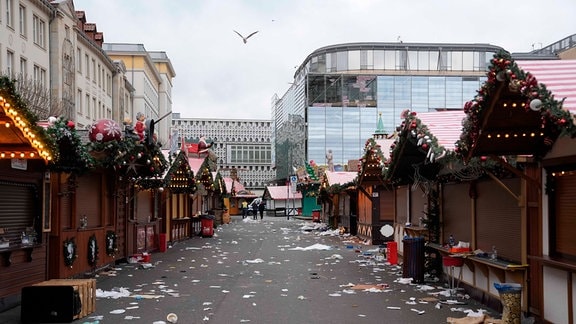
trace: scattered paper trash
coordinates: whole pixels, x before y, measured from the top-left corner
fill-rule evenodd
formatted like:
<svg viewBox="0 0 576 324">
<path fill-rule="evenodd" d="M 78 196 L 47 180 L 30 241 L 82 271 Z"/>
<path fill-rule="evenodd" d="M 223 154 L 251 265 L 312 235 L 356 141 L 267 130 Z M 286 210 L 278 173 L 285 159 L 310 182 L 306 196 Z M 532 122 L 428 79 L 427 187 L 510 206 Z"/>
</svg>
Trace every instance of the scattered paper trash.
<svg viewBox="0 0 576 324">
<path fill-rule="evenodd" d="M 118 309 L 110 311 L 110 314 L 123 314 L 125 311 L 125 309 Z"/>
</svg>

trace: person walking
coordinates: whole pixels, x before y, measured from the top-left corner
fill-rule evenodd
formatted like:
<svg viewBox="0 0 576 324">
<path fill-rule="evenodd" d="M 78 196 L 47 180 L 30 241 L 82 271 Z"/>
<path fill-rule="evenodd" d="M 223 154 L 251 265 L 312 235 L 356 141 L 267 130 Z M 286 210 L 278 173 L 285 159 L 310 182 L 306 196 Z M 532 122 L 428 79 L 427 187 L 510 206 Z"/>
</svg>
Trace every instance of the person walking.
<svg viewBox="0 0 576 324">
<path fill-rule="evenodd" d="M 247 215 L 248 211 L 248 204 L 246 200 L 244 200 L 241 205 L 242 207 L 242 218 L 245 219 Z"/>
<path fill-rule="evenodd" d="M 258 216 L 258 203 L 255 201 L 253 201 L 250 206 L 251 210 L 253 214 L 253 219 L 256 220 L 257 220 Z"/>
<path fill-rule="evenodd" d="M 262 198 L 258 207 L 258 209 L 260 214 L 260 218 L 262 221 L 264 214 L 265 206 L 265 202 Z"/>
</svg>

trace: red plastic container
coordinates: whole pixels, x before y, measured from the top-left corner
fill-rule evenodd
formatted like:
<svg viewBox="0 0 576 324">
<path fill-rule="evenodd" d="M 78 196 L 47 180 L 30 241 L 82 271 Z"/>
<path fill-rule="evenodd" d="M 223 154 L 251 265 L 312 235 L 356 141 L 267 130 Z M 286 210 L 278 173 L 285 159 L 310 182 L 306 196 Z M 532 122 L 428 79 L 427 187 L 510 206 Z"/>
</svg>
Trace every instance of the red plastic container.
<svg viewBox="0 0 576 324">
<path fill-rule="evenodd" d="M 160 233 L 158 237 L 158 241 L 159 249 L 160 252 L 166 252 L 167 248 L 167 241 L 166 234 L 164 233 Z"/>
<path fill-rule="evenodd" d="M 214 222 L 212 219 L 208 218 L 201 218 L 201 225 L 202 231 L 201 229 L 202 237 L 212 237 L 214 233 L 213 222 Z"/>
<path fill-rule="evenodd" d="M 312 213 L 312 218 L 313 222 L 320 222 L 320 210 L 313 210 Z"/>
<path fill-rule="evenodd" d="M 443 256 L 443 265 L 449 267 L 451 266 L 456 267 L 462 267 L 464 263 L 464 259 L 460 257 Z"/>
<path fill-rule="evenodd" d="M 392 242 L 387 242 L 387 261 L 392 265 L 396 265 L 398 262 L 397 246 L 397 242 L 391 241 Z"/>
</svg>

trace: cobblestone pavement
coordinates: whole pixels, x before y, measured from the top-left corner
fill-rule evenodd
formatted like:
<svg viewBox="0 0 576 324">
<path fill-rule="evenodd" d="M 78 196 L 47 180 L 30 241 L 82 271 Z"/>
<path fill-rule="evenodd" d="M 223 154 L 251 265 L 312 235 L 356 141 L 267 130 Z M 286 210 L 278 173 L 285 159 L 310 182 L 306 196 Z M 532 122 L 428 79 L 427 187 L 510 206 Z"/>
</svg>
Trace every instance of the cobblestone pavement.
<svg viewBox="0 0 576 324">
<path fill-rule="evenodd" d="M 426 282 L 422 284 L 410 284 L 408 280 L 402 278 L 402 266 L 388 264 L 379 253 L 378 247 L 360 244 L 330 231 L 319 231 L 313 228 L 319 225 L 305 220 L 266 217 L 262 220 L 243 219 L 234 215 L 230 224 L 219 226 L 211 238 L 196 237 L 176 244 L 163 253 L 153 253 L 149 264 L 120 264 L 97 275 L 98 295 L 95 312 L 73 323 L 169 323 L 168 314 L 176 314 L 179 323 L 446 323 L 448 318 L 464 318 L 470 313 L 485 311 L 486 316 L 500 318 L 499 314 L 472 300 L 445 296 L 447 290 L 442 282 Z M 0 323 L 20 323 L 20 311 L 19 307 L 0 314 Z"/>
</svg>

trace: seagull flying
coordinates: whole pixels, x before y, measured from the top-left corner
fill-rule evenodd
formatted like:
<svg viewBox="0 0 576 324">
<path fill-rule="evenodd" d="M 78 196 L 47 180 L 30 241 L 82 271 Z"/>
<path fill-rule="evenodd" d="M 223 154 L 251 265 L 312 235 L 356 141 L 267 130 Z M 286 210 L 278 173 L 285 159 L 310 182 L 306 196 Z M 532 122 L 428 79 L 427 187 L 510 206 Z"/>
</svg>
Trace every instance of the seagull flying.
<svg viewBox="0 0 576 324">
<path fill-rule="evenodd" d="M 234 30 L 234 32 L 242 38 L 244 43 L 246 44 L 248 39 L 249 38 L 258 32 L 259 31 L 256 31 L 252 33 L 246 37 L 245 37 L 238 32 Z"/>
</svg>

